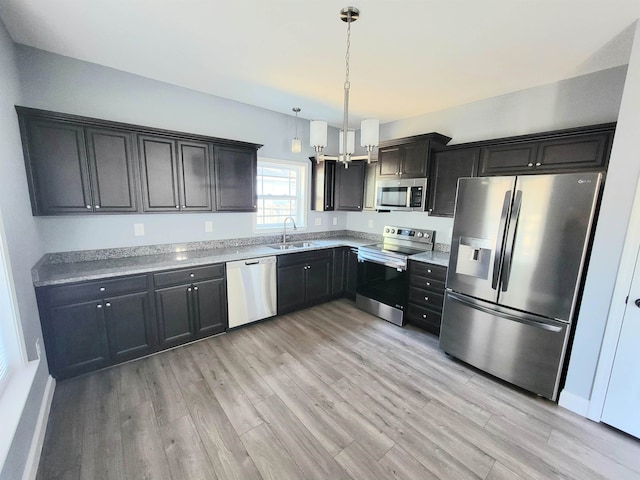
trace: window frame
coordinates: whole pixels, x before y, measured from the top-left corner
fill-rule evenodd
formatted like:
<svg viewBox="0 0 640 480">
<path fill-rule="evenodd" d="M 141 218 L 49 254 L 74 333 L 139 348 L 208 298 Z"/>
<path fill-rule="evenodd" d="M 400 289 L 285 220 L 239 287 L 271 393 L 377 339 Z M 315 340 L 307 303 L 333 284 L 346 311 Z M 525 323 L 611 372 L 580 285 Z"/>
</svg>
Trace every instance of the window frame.
<svg viewBox="0 0 640 480">
<path fill-rule="evenodd" d="M 296 195 L 295 196 L 297 203 L 297 211 L 294 217 L 298 230 L 305 230 L 308 226 L 308 210 L 307 206 L 309 191 L 309 165 L 303 162 L 265 157 L 258 157 L 257 161 L 258 169 L 262 166 L 270 166 L 276 168 L 295 168 L 298 172 L 299 177 L 297 183 Z M 262 195 L 257 194 L 258 207 L 254 215 L 253 228 L 255 233 L 270 233 L 282 231 L 283 223 L 273 224 L 258 224 L 260 204 Z M 260 175 L 257 175 L 257 183 L 260 183 Z"/>
</svg>

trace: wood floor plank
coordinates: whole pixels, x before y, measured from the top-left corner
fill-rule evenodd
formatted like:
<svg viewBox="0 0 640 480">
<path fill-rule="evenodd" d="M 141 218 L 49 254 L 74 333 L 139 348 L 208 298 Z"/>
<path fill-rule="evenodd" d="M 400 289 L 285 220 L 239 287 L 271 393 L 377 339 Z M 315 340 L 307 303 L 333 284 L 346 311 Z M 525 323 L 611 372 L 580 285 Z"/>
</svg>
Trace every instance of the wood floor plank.
<svg viewBox="0 0 640 480">
<path fill-rule="evenodd" d="M 606 426 L 591 422 L 552 403 L 507 384 L 447 356 L 438 347 L 438 338 L 410 325 L 400 328 L 357 309 L 352 301 L 343 299 L 241 328 L 176 349 L 57 384 L 37 476 L 41 480 L 158 478 L 172 480 L 187 478 L 214 478 L 229 480 L 259 480 L 263 478 L 330 479 L 379 478 L 390 479 L 493 480 L 607 479 L 640 480 L 640 441 Z"/>
<path fill-rule="evenodd" d="M 291 457 L 308 479 L 317 480 L 349 478 L 347 474 L 329 453 L 315 438 L 276 395 L 265 400 L 256 406 L 259 412 L 270 428 L 273 433 L 283 445 Z"/>
<path fill-rule="evenodd" d="M 263 423 L 242 435 L 241 439 L 247 450 L 253 459 L 264 480 L 299 480 L 307 478 L 299 468 L 279 441 L 275 436 L 267 424 Z"/>
<path fill-rule="evenodd" d="M 188 415 L 171 422 L 160 428 L 165 454 L 167 458 L 173 479 L 208 480 L 217 480 L 217 476 L 207 455 L 190 416 Z"/>
<path fill-rule="evenodd" d="M 84 426 L 80 476 L 84 479 L 105 480 L 122 480 L 126 478 L 124 469 L 120 420 L 119 391 L 118 393 L 119 376 L 117 370 L 109 369 L 95 374 L 87 378 L 88 389 L 91 391 L 90 398 L 84 409 Z"/>
<path fill-rule="evenodd" d="M 161 442 L 160 434 L 156 420 L 156 414 L 151 401 L 146 401 L 121 413 L 121 423 L 124 463 L 126 478 L 136 478 L 165 480 L 171 478 L 170 468 Z"/>
<path fill-rule="evenodd" d="M 186 387 L 184 391 L 185 401 L 190 411 L 192 420 L 214 469 L 220 480 L 259 480 L 261 477 L 253 461 L 248 454 L 236 431 L 205 380 Z"/>
</svg>

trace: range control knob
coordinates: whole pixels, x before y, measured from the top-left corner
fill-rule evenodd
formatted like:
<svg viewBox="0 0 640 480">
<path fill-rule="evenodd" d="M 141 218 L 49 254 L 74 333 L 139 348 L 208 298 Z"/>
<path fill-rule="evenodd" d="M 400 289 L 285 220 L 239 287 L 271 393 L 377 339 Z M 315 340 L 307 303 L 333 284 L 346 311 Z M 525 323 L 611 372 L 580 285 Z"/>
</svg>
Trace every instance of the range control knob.
<svg viewBox="0 0 640 480">
<path fill-rule="evenodd" d="M 396 233 L 396 230 L 395 229 L 391 229 L 391 233 L 394 234 Z"/>
<path fill-rule="evenodd" d="M 417 235 L 418 239 L 419 238 L 423 237 L 423 233 L 422 232 L 418 232 Z"/>
<path fill-rule="evenodd" d="M 430 234 L 425 232 L 424 234 L 424 238 L 427 239 L 431 238 L 430 237 Z"/>
<path fill-rule="evenodd" d="M 385 233 L 389 233 L 390 231 L 389 227 L 388 229 L 387 227 L 385 230 Z"/>
</svg>

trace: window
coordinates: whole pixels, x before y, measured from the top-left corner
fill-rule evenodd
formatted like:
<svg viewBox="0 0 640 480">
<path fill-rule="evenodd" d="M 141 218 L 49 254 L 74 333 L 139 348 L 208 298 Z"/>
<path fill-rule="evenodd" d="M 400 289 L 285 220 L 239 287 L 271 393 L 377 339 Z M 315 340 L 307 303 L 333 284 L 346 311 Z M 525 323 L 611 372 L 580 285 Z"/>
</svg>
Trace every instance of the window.
<svg viewBox="0 0 640 480">
<path fill-rule="evenodd" d="M 6 385 L 11 372 L 12 367 L 16 361 L 18 355 L 17 342 L 15 327 L 16 320 L 12 292 L 9 281 L 9 269 L 6 259 L 4 247 L 4 237 L 2 230 L 2 226 L 0 223 L 0 396 Z"/>
<path fill-rule="evenodd" d="M 265 159 L 258 159 L 257 193 L 258 201 L 256 224 L 256 229 L 281 228 L 285 218 L 289 216 L 293 217 L 298 227 L 306 227 L 306 200 L 305 196 L 307 181 L 307 168 L 306 164 L 281 160 Z"/>
</svg>

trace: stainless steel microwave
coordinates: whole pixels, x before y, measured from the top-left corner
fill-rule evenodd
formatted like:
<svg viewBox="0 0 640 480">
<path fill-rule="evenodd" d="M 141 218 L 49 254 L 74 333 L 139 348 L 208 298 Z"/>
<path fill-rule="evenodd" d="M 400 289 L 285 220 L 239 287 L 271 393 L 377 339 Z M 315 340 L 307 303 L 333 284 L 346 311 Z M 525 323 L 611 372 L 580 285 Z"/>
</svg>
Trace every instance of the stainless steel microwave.
<svg viewBox="0 0 640 480">
<path fill-rule="evenodd" d="M 378 180 L 376 183 L 376 194 L 375 209 L 380 210 L 409 211 L 425 211 L 427 178 L 415 178 L 413 179 L 389 180 Z"/>
</svg>

